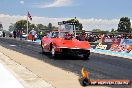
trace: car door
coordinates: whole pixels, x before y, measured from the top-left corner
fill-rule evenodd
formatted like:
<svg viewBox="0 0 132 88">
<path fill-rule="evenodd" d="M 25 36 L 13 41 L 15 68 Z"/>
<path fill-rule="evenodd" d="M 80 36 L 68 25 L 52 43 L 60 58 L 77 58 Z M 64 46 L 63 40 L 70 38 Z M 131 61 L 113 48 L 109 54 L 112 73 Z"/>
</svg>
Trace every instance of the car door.
<svg viewBox="0 0 132 88">
<path fill-rule="evenodd" d="M 43 37 L 42 41 L 42 45 L 45 52 L 49 52 L 50 50 L 50 45 L 52 41 L 52 34 L 50 33 L 48 33 L 47 36 Z"/>
</svg>

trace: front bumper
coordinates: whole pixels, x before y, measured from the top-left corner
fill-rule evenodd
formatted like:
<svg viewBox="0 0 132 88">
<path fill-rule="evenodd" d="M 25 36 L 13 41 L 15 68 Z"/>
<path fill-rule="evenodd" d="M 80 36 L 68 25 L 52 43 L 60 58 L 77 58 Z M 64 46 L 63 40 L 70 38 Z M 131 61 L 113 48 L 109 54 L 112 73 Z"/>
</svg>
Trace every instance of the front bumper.
<svg viewBox="0 0 132 88">
<path fill-rule="evenodd" d="M 86 55 L 86 54 L 90 55 L 90 50 L 89 49 L 85 49 L 75 48 L 58 48 L 59 52 L 58 50 L 58 53 L 66 54 L 75 55 Z"/>
</svg>

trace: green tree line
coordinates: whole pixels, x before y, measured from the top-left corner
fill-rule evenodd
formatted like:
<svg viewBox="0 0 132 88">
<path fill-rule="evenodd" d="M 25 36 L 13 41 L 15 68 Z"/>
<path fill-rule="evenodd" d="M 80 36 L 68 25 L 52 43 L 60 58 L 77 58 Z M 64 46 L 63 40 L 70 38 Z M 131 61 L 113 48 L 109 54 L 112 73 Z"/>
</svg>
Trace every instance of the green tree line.
<svg viewBox="0 0 132 88">
<path fill-rule="evenodd" d="M 131 22 L 130 23 L 130 18 L 126 17 L 122 17 L 122 19 L 121 17 L 118 24 L 118 28 L 117 29 L 113 29 L 110 31 L 114 33 L 115 32 L 117 32 L 132 33 Z M 37 24 L 32 24 L 29 22 L 28 21 L 29 29 L 28 27 L 29 31 L 33 29 L 37 31 L 45 31 L 49 30 L 58 29 L 58 27 L 53 26 L 52 23 L 47 24 L 49 25 Z M 27 26 L 27 20 L 20 20 L 15 23 L 11 23 L 11 25 L 9 27 L 9 31 L 17 30 L 16 31 L 22 30 L 26 32 Z M 76 22 L 75 26 L 76 30 L 82 30 L 83 27 L 81 23 L 75 18 L 73 19 L 68 20 L 65 22 L 72 23 Z M 94 29 L 91 31 L 106 33 L 110 32 L 108 31 L 104 31 L 100 29 Z"/>
<path fill-rule="evenodd" d="M 49 30 L 58 29 L 58 28 L 52 25 L 52 23 L 47 24 L 49 25 L 37 24 L 31 24 L 29 21 L 28 24 L 28 28 L 30 32 L 32 29 L 33 29 L 37 31 L 45 31 Z M 18 31 L 22 31 L 26 32 L 27 30 L 27 20 L 20 20 L 15 23 L 11 23 L 10 27 L 9 25 L 9 30 L 10 32 L 15 30 Z"/>
</svg>

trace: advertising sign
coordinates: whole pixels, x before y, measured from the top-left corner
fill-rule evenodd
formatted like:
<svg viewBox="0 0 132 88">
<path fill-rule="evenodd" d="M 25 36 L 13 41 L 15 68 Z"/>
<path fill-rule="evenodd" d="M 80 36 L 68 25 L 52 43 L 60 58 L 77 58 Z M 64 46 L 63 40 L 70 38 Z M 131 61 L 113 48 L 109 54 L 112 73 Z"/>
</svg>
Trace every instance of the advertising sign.
<svg viewBox="0 0 132 88">
<path fill-rule="evenodd" d="M 120 43 L 120 45 L 132 45 L 132 39 L 122 39 Z"/>
<path fill-rule="evenodd" d="M 104 42 L 107 42 L 112 43 L 112 39 L 108 38 L 105 38 Z"/>
<path fill-rule="evenodd" d="M 115 44 L 119 45 L 121 41 L 121 39 L 115 39 L 117 38 L 113 39 L 113 43 L 111 44 Z"/>
</svg>

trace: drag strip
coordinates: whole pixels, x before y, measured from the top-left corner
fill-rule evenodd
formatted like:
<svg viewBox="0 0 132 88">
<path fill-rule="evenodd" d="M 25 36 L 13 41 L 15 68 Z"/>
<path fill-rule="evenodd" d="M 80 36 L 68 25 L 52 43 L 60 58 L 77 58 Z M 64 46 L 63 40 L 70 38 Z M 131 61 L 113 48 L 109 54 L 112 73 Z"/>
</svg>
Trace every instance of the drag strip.
<svg viewBox="0 0 132 88">
<path fill-rule="evenodd" d="M 36 44 L 31 42 L 23 41 L 12 39 L 4 38 L 0 38 L 0 45 L 9 49 L 11 49 L 18 52 L 22 53 L 29 56 L 35 57 L 35 58 L 52 65 L 77 74 L 80 75 L 80 71 L 82 67 L 82 66 L 86 67 L 84 68 L 90 72 L 90 78 L 95 79 L 128 79 L 132 80 L 132 60 L 130 59 L 124 58 L 120 58 L 112 56 L 104 55 L 99 54 L 91 53 L 90 60 L 81 60 L 80 58 L 68 56 L 61 56 L 57 58 L 54 60 L 50 55 L 46 54 L 46 55 L 41 53 L 41 48 L 40 46 Z M 117 88 L 117 87 L 118 86 L 114 87 Z M 130 88 L 130 86 L 127 87 Z"/>
<path fill-rule="evenodd" d="M 0 87 L 3 88 L 24 88 L 22 85 L 11 73 L 0 63 Z M 6 76 L 5 77 L 5 75 L 6 75 Z"/>
</svg>

